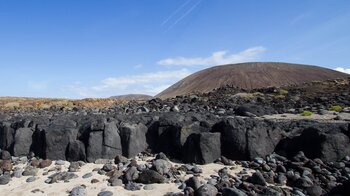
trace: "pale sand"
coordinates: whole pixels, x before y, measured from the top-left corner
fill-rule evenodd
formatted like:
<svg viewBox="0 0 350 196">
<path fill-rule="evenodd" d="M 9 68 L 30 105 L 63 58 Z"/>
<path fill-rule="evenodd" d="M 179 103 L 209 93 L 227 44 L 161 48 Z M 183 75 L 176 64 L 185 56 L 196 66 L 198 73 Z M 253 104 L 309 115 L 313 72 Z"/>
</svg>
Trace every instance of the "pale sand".
<svg viewBox="0 0 350 196">
<path fill-rule="evenodd" d="M 0 195 L 10 196 L 33 195 L 47 195 L 51 196 L 62 195 L 68 195 L 73 188 L 80 185 L 86 185 L 87 195 L 95 196 L 102 191 L 110 191 L 114 193 L 114 195 L 124 195 L 129 196 L 133 195 L 158 196 L 171 192 L 182 192 L 175 183 L 157 184 L 153 184 L 155 189 L 151 190 L 127 191 L 123 187 L 117 186 L 112 187 L 107 185 L 108 176 L 100 175 L 96 172 L 91 172 L 95 168 L 102 168 L 103 164 L 97 164 L 87 163 L 86 165 L 82 166 L 79 172 L 75 172 L 79 177 L 71 180 L 67 183 L 62 182 L 51 184 L 43 182 L 48 179 L 48 176 L 55 173 L 55 171 L 49 172 L 49 174 L 45 176 L 42 175 L 44 169 L 40 169 L 36 181 L 29 183 L 25 180 L 30 176 L 24 176 L 20 178 L 12 178 L 9 184 L 0 186 Z M 218 175 L 217 171 L 225 167 L 229 168 L 232 166 L 227 166 L 211 163 L 213 164 L 201 165 L 196 165 L 203 170 L 202 179 L 208 178 L 212 175 Z M 235 165 L 233 170 L 228 169 L 231 175 L 235 175 L 243 169 L 240 165 Z M 92 177 L 85 179 L 82 178 L 83 175 L 90 172 L 94 173 Z M 62 168 L 62 171 L 67 171 L 69 164 L 67 161 Z M 193 175 L 186 175 L 183 173 L 180 177 L 187 179 Z M 93 184 L 90 181 L 97 178 L 100 182 Z M 30 192 L 36 189 L 41 190 L 34 193 Z M 49 168 L 55 167 L 54 162 Z M 180 165 L 182 164 L 172 163 L 172 165 Z M 21 166 L 25 165 L 17 165 L 17 167 Z M 140 163 L 143 161 L 137 161 Z M 43 190 L 43 193 L 39 192 Z M 251 171 L 249 171 L 250 175 Z"/>
<path fill-rule="evenodd" d="M 289 119 L 296 120 L 308 120 L 327 121 L 340 121 L 338 122 L 346 121 L 350 121 L 350 113 L 338 113 L 330 112 L 330 113 L 322 115 L 317 114 L 313 114 L 310 116 L 303 116 L 299 114 L 290 114 L 288 113 L 284 114 L 266 115 L 265 115 L 261 117 L 267 119 L 284 120 L 291 120 Z M 333 120 L 338 116 L 340 116 L 342 120 Z"/>
</svg>

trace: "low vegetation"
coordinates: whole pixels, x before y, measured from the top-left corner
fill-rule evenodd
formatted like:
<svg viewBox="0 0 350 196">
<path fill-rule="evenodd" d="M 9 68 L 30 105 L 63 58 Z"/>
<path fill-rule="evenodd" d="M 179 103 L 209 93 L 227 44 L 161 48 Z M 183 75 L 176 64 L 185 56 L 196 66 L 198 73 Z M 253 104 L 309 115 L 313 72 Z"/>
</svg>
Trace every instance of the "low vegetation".
<svg viewBox="0 0 350 196">
<path fill-rule="evenodd" d="M 283 100 L 286 98 L 285 95 L 278 95 L 274 97 L 276 98 L 274 99 Z"/>
<path fill-rule="evenodd" d="M 287 95 L 288 93 L 288 91 L 284 89 L 279 89 L 278 91 L 279 95 Z"/>
<path fill-rule="evenodd" d="M 124 104 L 128 101 L 125 100 L 109 98 L 103 99 L 102 98 L 96 99 L 89 98 L 89 99 L 74 100 L 70 99 L 60 99 L 54 98 L 56 99 L 44 98 L 29 98 L 9 97 L 0 97 L 0 110 L 12 110 L 21 109 L 25 110 L 38 109 L 48 109 L 54 107 L 60 107 L 71 108 L 75 107 L 92 108 L 105 108 L 120 104 Z"/>
<path fill-rule="evenodd" d="M 329 110 L 338 112 L 344 109 L 342 108 L 344 107 L 337 105 L 332 105 L 334 106 L 331 106 L 330 105 Z"/>
<path fill-rule="evenodd" d="M 303 111 L 301 114 L 301 116 L 309 116 L 313 115 L 313 112 L 309 111 Z"/>
</svg>

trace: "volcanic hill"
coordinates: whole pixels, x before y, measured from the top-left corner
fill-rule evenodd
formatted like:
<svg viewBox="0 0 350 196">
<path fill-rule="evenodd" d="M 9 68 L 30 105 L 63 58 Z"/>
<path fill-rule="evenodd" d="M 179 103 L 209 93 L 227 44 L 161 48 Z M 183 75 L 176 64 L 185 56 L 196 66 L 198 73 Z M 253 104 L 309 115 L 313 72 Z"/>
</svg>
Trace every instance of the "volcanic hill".
<svg viewBox="0 0 350 196">
<path fill-rule="evenodd" d="M 255 62 L 251 63 L 247 63 L 233 64 L 217 66 L 202 70 L 191 75 L 181 80 L 157 95 L 156 97 L 163 98 L 168 98 L 193 93 L 205 93 L 224 86 L 231 86 L 246 89 L 253 89 L 269 87 L 273 86 L 276 87 L 286 86 L 300 84 L 307 82 L 318 81 L 323 81 L 331 79 L 346 78 L 350 77 L 350 75 L 322 67 L 308 65 L 272 62 Z"/>
</svg>

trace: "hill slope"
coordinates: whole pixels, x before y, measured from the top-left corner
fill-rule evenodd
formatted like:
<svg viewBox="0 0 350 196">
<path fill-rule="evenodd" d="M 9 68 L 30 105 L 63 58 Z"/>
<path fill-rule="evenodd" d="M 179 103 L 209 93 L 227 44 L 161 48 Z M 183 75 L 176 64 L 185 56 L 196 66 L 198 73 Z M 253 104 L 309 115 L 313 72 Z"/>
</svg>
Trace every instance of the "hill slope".
<svg viewBox="0 0 350 196">
<path fill-rule="evenodd" d="M 329 69 L 316 66 L 284 63 L 266 62 L 255 62 L 253 63 L 244 63 L 216 66 L 195 73 L 187 77 L 176 83 L 156 96 L 162 98 L 167 98 L 174 97 L 178 95 L 183 95 L 195 92 L 203 93 L 212 91 L 214 89 L 228 85 L 246 89 L 264 88 L 265 87 L 274 86 L 278 87 L 314 81 L 322 81 L 330 79 L 350 77 L 350 75 Z"/>
<path fill-rule="evenodd" d="M 139 101 L 145 100 L 149 100 L 153 98 L 152 96 L 143 94 L 126 94 L 128 95 L 125 95 L 113 96 L 109 98 L 116 99 L 126 100 L 130 101 L 133 100 L 137 101 L 141 100 Z"/>
</svg>

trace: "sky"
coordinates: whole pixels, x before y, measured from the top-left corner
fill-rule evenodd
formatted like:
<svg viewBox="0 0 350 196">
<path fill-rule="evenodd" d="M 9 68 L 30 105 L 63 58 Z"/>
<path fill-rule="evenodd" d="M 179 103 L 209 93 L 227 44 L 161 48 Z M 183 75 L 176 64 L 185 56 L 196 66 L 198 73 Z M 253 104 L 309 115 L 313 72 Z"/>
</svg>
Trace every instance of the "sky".
<svg viewBox="0 0 350 196">
<path fill-rule="evenodd" d="M 181 79 L 199 70 L 217 65 L 233 63 L 260 61 L 273 61 L 317 65 L 350 73 L 350 0 L 180 0 L 27 0 L 0 0 L 0 96 L 81 98 L 92 97 L 106 97 L 125 94 L 136 93 L 155 95 Z"/>
</svg>

